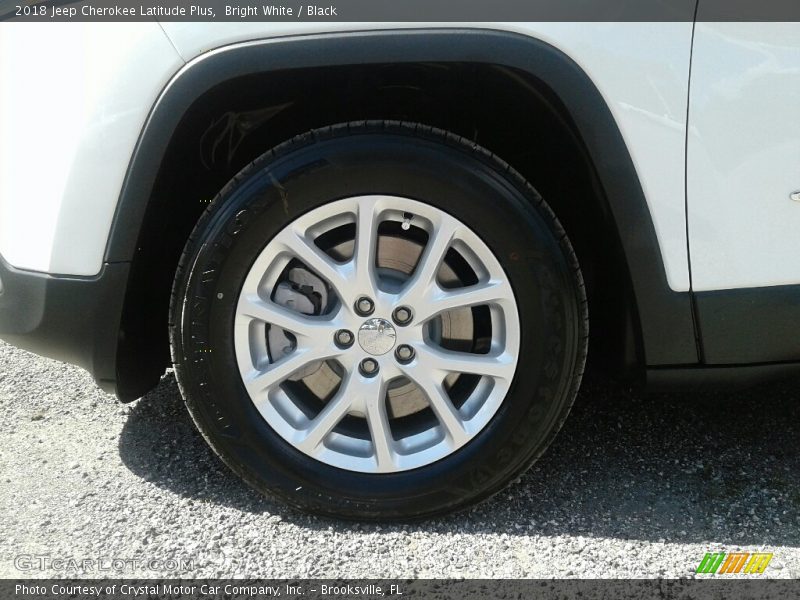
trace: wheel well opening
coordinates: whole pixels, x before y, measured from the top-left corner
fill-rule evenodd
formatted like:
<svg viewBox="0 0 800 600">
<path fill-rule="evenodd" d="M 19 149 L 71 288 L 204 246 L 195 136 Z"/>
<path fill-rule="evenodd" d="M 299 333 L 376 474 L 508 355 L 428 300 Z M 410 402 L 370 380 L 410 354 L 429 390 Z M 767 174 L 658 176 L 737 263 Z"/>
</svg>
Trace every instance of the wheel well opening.
<svg viewBox="0 0 800 600">
<path fill-rule="evenodd" d="M 586 280 L 590 315 L 590 361 L 623 375 L 638 374 L 641 363 L 641 342 L 629 273 L 615 225 L 589 155 L 565 109 L 544 83 L 521 71 L 497 65 L 466 63 L 414 63 L 298 69 L 252 75 L 230 80 L 209 90 L 195 101 L 177 126 L 157 175 L 138 240 L 122 320 L 118 358 L 119 396 L 133 399 L 154 385 L 169 363 L 168 312 L 170 291 L 180 254 L 196 222 L 213 197 L 240 170 L 265 151 L 291 137 L 314 128 L 341 122 L 380 119 L 416 122 L 451 131 L 487 148 L 514 167 L 539 191 L 558 216 L 576 250 Z"/>
</svg>

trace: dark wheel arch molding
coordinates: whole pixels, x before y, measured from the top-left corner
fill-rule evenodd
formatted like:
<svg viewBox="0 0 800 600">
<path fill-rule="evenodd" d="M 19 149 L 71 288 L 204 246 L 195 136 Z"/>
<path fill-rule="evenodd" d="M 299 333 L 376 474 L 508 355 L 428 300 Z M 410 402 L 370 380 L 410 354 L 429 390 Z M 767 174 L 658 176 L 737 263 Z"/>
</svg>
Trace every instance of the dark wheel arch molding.
<svg viewBox="0 0 800 600">
<path fill-rule="evenodd" d="M 218 84 L 244 75 L 294 69 L 388 63 L 463 62 L 499 65 L 520 70 L 542 81 L 563 104 L 585 145 L 604 193 L 626 260 L 638 313 L 640 345 L 647 366 L 693 364 L 699 361 L 690 294 L 672 291 L 667 282 L 661 252 L 644 194 L 629 153 L 610 110 L 589 76 L 563 52 L 535 38 L 506 32 L 459 29 L 354 32 L 278 38 L 226 46 L 202 55 L 187 64 L 168 84 L 150 113 L 132 158 L 117 207 L 106 252 L 106 263 L 133 261 L 138 238 L 161 162 L 180 120 L 195 100 Z"/>
</svg>

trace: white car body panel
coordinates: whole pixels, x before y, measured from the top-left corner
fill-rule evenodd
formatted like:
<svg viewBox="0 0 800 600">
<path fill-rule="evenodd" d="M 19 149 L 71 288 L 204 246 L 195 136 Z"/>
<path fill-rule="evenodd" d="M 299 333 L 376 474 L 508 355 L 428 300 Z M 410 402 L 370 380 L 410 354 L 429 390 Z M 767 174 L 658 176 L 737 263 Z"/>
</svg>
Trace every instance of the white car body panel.
<svg viewBox="0 0 800 600">
<path fill-rule="evenodd" d="M 690 105 L 687 171 L 689 232 L 693 285 L 695 291 L 797 284 L 800 280 L 800 202 L 792 200 L 792 194 L 800 190 L 800 23 L 698 23 L 695 34 Z"/>
<path fill-rule="evenodd" d="M 100 272 L 110 228 L 127 168 L 147 115 L 164 86 L 183 63 L 157 23 L 5 23 L 0 26 L 0 222 L 0 254 L 12 267 L 59 274 L 90 276 Z"/>
<path fill-rule="evenodd" d="M 0 72 L 4 82 L 0 114 L 0 130 L 5 131 L 0 148 L 0 253 L 14 267 L 61 274 L 92 275 L 100 271 L 115 205 L 130 158 L 151 105 L 183 62 L 157 24 L 58 24 L 4 25 L 0 37 Z M 508 30 L 533 36 L 560 48 L 585 70 L 601 91 L 619 124 L 639 174 L 656 229 L 670 286 L 677 291 L 689 290 L 689 281 L 683 189 L 685 118 L 692 23 L 569 23 L 462 24 L 458 26 Z M 319 32 L 415 27 L 421 24 L 207 23 L 163 23 L 164 30 L 187 62 L 214 48 L 242 41 Z M 62 51 L 55 58 L 49 50 L 55 42 Z M 47 177 L 42 176 L 42 164 L 48 164 Z M 430 23 L 425 27 L 443 27 L 448 25 Z"/>
</svg>

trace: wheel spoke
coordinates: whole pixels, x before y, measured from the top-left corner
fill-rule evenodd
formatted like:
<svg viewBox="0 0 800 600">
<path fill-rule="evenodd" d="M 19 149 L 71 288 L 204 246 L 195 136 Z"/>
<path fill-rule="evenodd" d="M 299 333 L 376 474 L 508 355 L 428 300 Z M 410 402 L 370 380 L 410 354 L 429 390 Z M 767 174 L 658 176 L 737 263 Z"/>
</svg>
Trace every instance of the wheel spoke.
<svg viewBox="0 0 800 600">
<path fill-rule="evenodd" d="M 377 254 L 378 228 L 380 215 L 376 201 L 370 198 L 360 200 L 357 207 L 356 234 L 353 256 L 355 267 L 355 283 L 361 293 L 370 293 L 376 288 L 375 271 L 375 265 Z"/>
<path fill-rule="evenodd" d="M 289 227 L 281 233 L 278 240 L 288 252 L 292 254 L 329 283 L 336 291 L 340 299 L 344 299 L 343 294 L 347 291 L 349 283 L 346 273 L 331 259 L 304 237 Z"/>
<path fill-rule="evenodd" d="M 443 214 L 442 219 L 430 234 L 428 242 L 420 257 L 414 272 L 410 280 L 407 284 L 401 300 L 402 303 L 418 304 L 423 302 L 429 288 L 435 282 L 435 278 L 451 245 L 456 238 L 461 227 L 455 220 Z"/>
<path fill-rule="evenodd" d="M 330 433 L 348 413 L 352 406 L 352 396 L 355 378 L 354 374 L 348 374 L 336 394 L 325 407 L 311 422 L 303 432 L 303 437 L 297 444 L 302 450 L 310 452 L 317 448 Z"/>
<path fill-rule="evenodd" d="M 386 408 L 385 394 L 387 389 L 377 376 L 374 380 L 376 385 L 365 386 L 362 390 L 366 397 L 362 398 L 366 404 L 366 415 L 373 445 L 375 459 L 378 471 L 393 471 L 395 464 L 391 431 Z"/>
<path fill-rule="evenodd" d="M 273 363 L 269 364 L 265 369 L 254 369 L 243 379 L 245 386 L 252 397 L 257 397 L 274 387 L 305 366 L 310 363 L 334 357 L 337 352 L 324 346 L 316 347 L 300 347 L 290 354 Z"/>
<path fill-rule="evenodd" d="M 416 312 L 417 322 L 425 321 L 447 311 L 461 308 L 465 308 L 502 302 L 512 294 L 510 287 L 506 281 L 493 280 L 489 282 L 466 287 L 447 290 L 442 289 L 437 285 L 426 302 L 419 303 Z"/>
<path fill-rule="evenodd" d="M 450 373 L 461 373 L 492 377 L 496 379 L 510 379 L 514 372 L 514 359 L 506 353 L 496 354 L 476 354 L 446 350 L 425 344 L 416 346 L 419 363 L 429 369 Z"/>
<path fill-rule="evenodd" d="M 331 335 L 332 327 L 329 321 L 311 317 L 282 306 L 270 301 L 266 301 L 255 295 L 249 295 L 243 297 L 239 305 L 240 314 L 262 321 L 289 331 L 296 335 L 305 337 L 326 336 Z"/>
<path fill-rule="evenodd" d="M 463 419 L 446 392 L 441 381 L 434 381 L 429 374 L 418 373 L 418 368 L 403 369 L 407 377 L 417 385 L 424 393 L 430 405 L 446 433 L 455 446 L 462 446 L 469 438 Z"/>
</svg>

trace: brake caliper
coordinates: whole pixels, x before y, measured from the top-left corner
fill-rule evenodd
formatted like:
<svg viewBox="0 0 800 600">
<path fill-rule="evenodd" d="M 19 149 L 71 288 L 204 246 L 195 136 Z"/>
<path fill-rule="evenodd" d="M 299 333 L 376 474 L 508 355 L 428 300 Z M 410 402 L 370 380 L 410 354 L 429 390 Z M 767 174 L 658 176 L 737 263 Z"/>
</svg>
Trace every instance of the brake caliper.
<svg viewBox="0 0 800 600">
<path fill-rule="evenodd" d="M 306 269 L 299 267 L 290 269 L 286 280 L 278 284 L 275 291 L 274 302 L 291 310 L 306 315 L 320 315 L 327 307 L 329 295 L 324 282 L 318 277 Z M 270 326 L 267 338 L 268 346 L 271 360 L 275 362 L 284 356 L 292 353 L 296 347 L 296 340 L 293 335 L 278 327 Z M 314 362 L 309 364 L 287 379 L 297 381 L 315 373 L 321 366 L 323 362 Z"/>
</svg>

